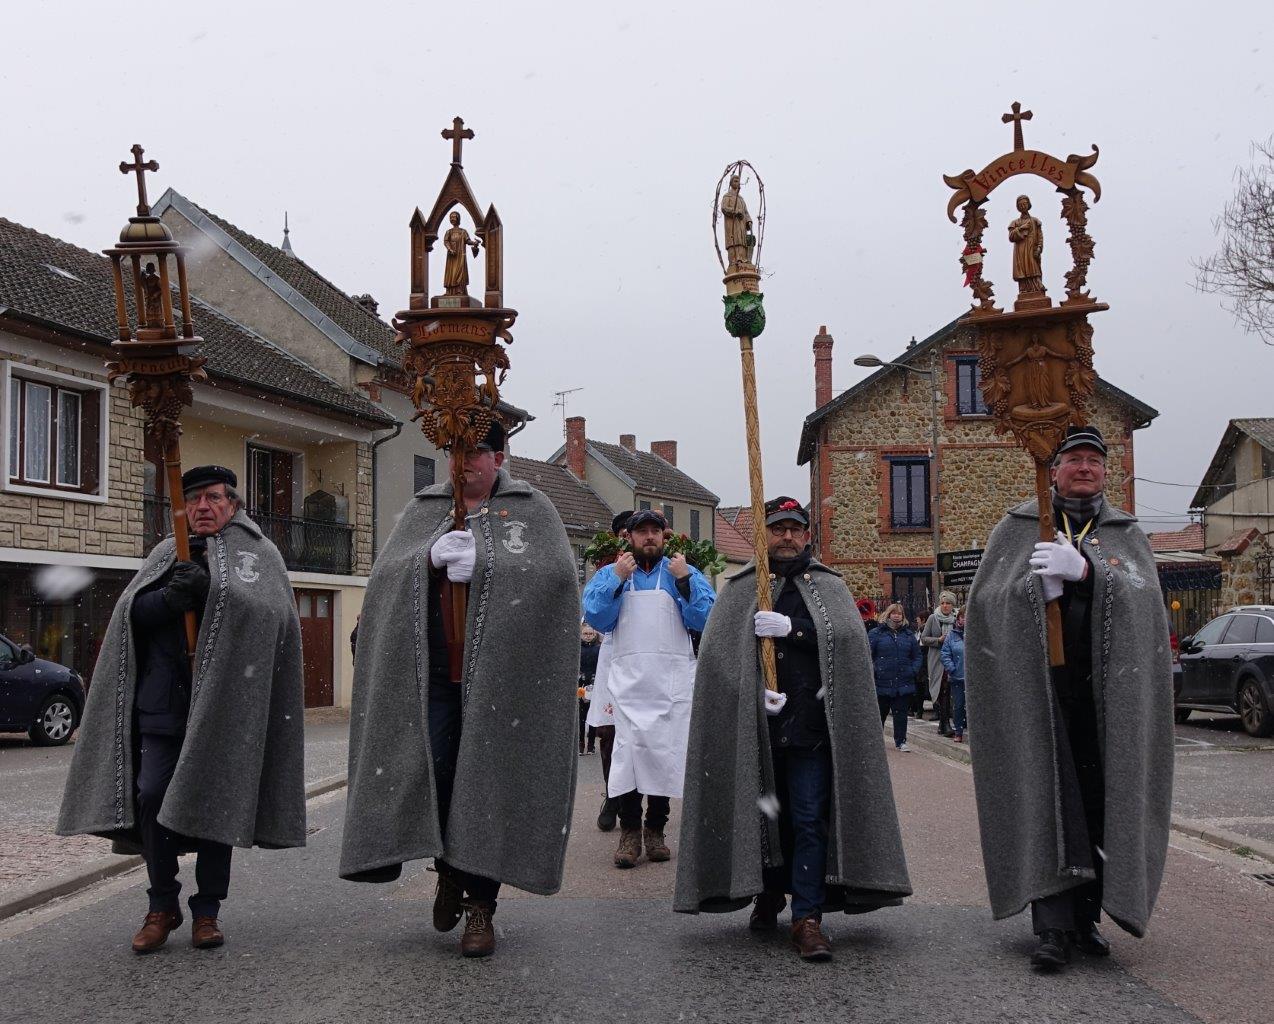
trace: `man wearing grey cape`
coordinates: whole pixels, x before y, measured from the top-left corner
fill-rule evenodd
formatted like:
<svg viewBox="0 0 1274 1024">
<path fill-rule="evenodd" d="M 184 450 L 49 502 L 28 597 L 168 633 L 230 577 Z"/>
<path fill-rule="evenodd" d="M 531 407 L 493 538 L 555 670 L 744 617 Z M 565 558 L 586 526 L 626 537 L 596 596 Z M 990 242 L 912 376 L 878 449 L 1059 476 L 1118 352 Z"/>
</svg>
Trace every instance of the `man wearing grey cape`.
<svg viewBox="0 0 1274 1024">
<path fill-rule="evenodd" d="M 303 679 L 300 627 L 287 570 L 280 553 L 242 509 L 231 469 L 202 465 L 182 475 L 193 560 L 177 562 L 173 537 L 161 540 L 124 591 L 113 612 L 98 657 L 60 811 L 59 835 L 97 834 L 115 841 L 118 852 L 141 852 L 148 868 L 150 909 L 131 946 L 137 954 L 155 951 L 180 924 L 178 855 L 195 850 L 197 892 L 189 899 L 194 947 L 211 949 L 224 943 L 217 915 L 228 890 L 232 847 L 283 848 L 305 846 Z M 184 615 L 193 611 L 199 624 L 193 665 L 187 652 Z"/>
<path fill-rule="evenodd" d="M 756 901 L 749 926 L 756 931 L 773 931 L 788 892 L 792 894 L 792 943 L 803 960 L 829 959 L 832 943 L 820 927 L 824 912 L 860 913 L 899 904 L 911 891 L 880 731 L 872 667 L 866 632 L 852 596 L 840 576 L 811 557 L 807 515 L 796 500 L 780 496 L 765 505 L 774 611 L 758 612 L 753 562 L 728 581 L 709 619 L 700 648 L 688 750 L 674 910 L 687 913 L 736 911 Z M 780 692 L 767 691 L 760 673 L 757 638 L 775 638 Z"/>
<path fill-rule="evenodd" d="M 467 957 L 491 956 L 496 946 L 492 920 L 501 883 L 546 896 L 560 889 L 575 788 L 580 606 L 575 564 L 561 519 L 545 495 L 503 470 L 505 430 L 496 422 L 476 450 L 467 454 L 463 465 L 467 529 L 454 531 L 451 481 L 421 489 L 411 500 L 374 565 L 361 615 L 355 660 L 346 816 L 340 867 L 341 878 L 371 882 L 393 881 L 408 861 L 433 857 L 439 875 L 432 918 L 436 930 L 449 931 L 467 914 L 460 952 Z M 450 583 L 469 583 L 465 645 L 458 664 L 447 647 L 443 609 Z"/>
<path fill-rule="evenodd" d="M 1073 946 L 1092 956 L 1108 956 L 1110 946 L 1097 927 L 1101 911 L 1138 938 L 1145 933 L 1163 874 L 1170 821 L 1173 762 L 1172 683 L 1168 624 L 1150 547 L 1135 518 L 1105 502 L 1106 446 L 1097 427 L 1070 427 L 1051 468 L 1057 541 L 1039 542 L 1037 505 L 1033 500 L 1011 510 L 992 532 L 970 593 L 965 636 L 969 720 L 975 740 L 973 767 L 982 845 L 992 912 L 998 920 L 1014 915 L 1030 904 L 1037 944 L 1031 959 L 1038 968 L 1057 969 L 1069 961 Z M 1044 604 L 1055 598 L 1061 601 L 1065 666 L 1049 669 Z"/>
</svg>

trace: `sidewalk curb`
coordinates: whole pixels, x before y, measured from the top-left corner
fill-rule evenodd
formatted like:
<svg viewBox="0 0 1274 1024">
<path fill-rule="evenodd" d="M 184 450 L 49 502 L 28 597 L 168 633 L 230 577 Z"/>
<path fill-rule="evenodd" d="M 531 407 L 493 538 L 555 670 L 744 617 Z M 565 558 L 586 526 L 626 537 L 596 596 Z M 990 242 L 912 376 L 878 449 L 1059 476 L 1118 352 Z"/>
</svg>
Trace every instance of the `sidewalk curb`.
<svg viewBox="0 0 1274 1024">
<path fill-rule="evenodd" d="M 96 883 L 125 873 L 143 865 L 142 856 L 113 854 L 98 859 L 64 874 L 17 891 L 14 895 L 0 900 L 0 922 L 59 898 L 76 893 Z M 305 798 L 306 802 L 344 787 L 348 779 L 344 774 L 320 780 L 306 787 Z"/>
<path fill-rule="evenodd" d="M 1172 830 L 1179 833 L 1231 852 L 1245 851 L 1244 855 L 1251 855 L 1274 863 L 1274 843 L 1249 837 L 1195 820 L 1173 816 L 1170 823 Z M 908 743 L 927 752 L 967 765 L 971 764 L 972 757 L 969 745 L 960 745 L 922 733 L 908 733 Z"/>
</svg>

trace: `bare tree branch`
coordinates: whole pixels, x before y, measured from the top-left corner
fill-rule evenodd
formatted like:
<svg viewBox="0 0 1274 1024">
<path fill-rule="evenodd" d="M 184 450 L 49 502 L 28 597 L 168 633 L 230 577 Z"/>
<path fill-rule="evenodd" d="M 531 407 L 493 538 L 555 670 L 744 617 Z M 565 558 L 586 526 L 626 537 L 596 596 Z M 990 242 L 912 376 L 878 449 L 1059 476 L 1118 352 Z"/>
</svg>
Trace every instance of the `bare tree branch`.
<svg viewBox="0 0 1274 1024">
<path fill-rule="evenodd" d="M 1274 140 L 1274 136 L 1263 142 L 1253 143 L 1251 166 L 1237 169 L 1235 194 L 1213 225 L 1221 240 L 1220 248 L 1211 256 L 1195 262 L 1198 289 L 1225 297 L 1223 304 L 1248 332 L 1257 334 L 1265 344 L 1274 346 Z"/>
</svg>

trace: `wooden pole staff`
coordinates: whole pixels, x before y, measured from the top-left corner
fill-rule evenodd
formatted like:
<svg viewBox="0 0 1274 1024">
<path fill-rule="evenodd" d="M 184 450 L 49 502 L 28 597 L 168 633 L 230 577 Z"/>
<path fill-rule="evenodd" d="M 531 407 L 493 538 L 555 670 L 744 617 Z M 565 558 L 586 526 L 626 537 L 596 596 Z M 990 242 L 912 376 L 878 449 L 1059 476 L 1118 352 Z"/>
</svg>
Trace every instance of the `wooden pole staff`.
<svg viewBox="0 0 1274 1024">
<path fill-rule="evenodd" d="M 769 611 L 773 608 L 768 559 L 768 546 L 765 520 L 763 476 L 753 341 L 752 337 L 744 335 L 739 337 L 741 357 L 746 440 L 748 453 L 750 498 L 753 527 L 753 543 L 755 556 L 757 605 L 758 611 Z M 772 637 L 760 638 L 761 661 L 765 686 L 772 691 L 777 691 L 777 668 L 775 646 Z"/>
<path fill-rule="evenodd" d="M 167 446 L 164 453 L 164 459 L 168 490 L 170 495 L 171 519 L 177 561 L 190 561 L 191 553 L 182 486 L 182 475 L 180 445 L 178 439 L 173 439 Z M 192 609 L 184 614 L 184 621 L 188 654 L 193 668 L 197 638 L 197 622 L 195 613 Z"/>
<path fill-rule="evenodd" d="M 1039 512 L 1039 540 L 1051 542 L 1056 540 L 1056 525 L 1053 520 L 1050 476 L 1047 462 L 1036 461 L 1036 493 Z M 1060 599 L 1056 599 L 1046 604 L 1046 620 L 1049 660 L 1051 667 L 1059 667 L 1065 664 L 1060 603 Z"/>
</svg>

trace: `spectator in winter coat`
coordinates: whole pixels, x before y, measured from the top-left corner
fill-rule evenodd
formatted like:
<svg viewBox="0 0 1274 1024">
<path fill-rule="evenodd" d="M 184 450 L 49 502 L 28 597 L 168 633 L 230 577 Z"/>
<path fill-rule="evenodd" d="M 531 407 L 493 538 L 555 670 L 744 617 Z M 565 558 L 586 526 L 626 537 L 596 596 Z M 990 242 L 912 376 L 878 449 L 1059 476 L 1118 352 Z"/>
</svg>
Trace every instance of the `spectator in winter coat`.
<svg viewBox="0 0 1274 1024">
<path fill-rule="evenodd" d="M 883 624 L 868 635 L 873 660 L 875 683 L 882 726 L 887 716 L 892 713 L 895 747 L 902 752 L 910 751 L 906 741 L 908 713 L 912 696 L 915 691 L 915 677 L 922 660 L 921 650 L 915 635 L 905 624 L 905 614 L 901 605 L 896 603 L 886 609 Z"/>
<path fill-rule="evenodd" d="M 966 714 L 965 685 L 965 644 L 964 635 L 965 613 L 963 608 L 956 613 L 956 619 L 940 650 L 940 658 L 948 674 L 953 707 L 954 742 L 963 742 L 964 734 L 967 724 Z"/>
</svg>

